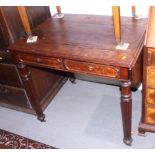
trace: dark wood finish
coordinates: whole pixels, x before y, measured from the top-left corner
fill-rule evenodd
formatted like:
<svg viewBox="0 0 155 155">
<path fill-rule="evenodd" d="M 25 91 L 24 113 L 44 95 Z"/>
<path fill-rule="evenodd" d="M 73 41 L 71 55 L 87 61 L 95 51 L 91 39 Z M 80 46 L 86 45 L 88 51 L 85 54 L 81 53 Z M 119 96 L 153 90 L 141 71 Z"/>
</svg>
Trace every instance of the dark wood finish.
<svg viewBox="0 0 155 155">
<path fill-rule="evenodd" d="M 52 72 L 51 70 L 35 67 L 28 67 L 28 69 L 31 73 L 32 77 L 32 80 L 36 94 L 36 98 L 38 102 L 39 107 L 36 107 L 30 102 L 26 91 L 25 91 L 23 83 L 20 77 L 14 60 L 13 60 L 11 55 L 7 49 L 8 46 L 13 43 L 21 37 L 26 35 L 17 7 L 13 6 L 8 6 L 4 7 L 0 7 L 0 105 L 9 108 L 13 109 L 18 110 L 36 115 L 36 110 L 39 109 L 37 112 L 39 119 L 44 114 L 39 114 L 39 111 L 43 112 L 49 103 L 59 90 L 66 80 L 62 73 L 56 72 Z M 36 7 L 25 7 L 25 11 L 26 11 L 31 29 L 35 27 L 40 24 L 48 18 L 50 17 L 50 12 L 49 7 L 44 6 L 40 6 Z M 29 30 L 30 32 L 30 27 Z M 18 97 L 18 102 L 17 100 Z"/>
<path fill-rule="evenodd" d="M 34 6 L 36 7 L 32 6 L 34 7 L 30 6 L 26 6 L 26 11 L 29 21 L 29 22 L 31 29 L 32 29 L 38 25 L 45 21 L 45 19 L 47 19 L 51 17 L 50 11 L 49 7 L 45 6 L 44 7 L 40 6 Z"/>
<path fill-rule="evenodd" d="M 140 67 L 142 50 L 144 41 L 144 37 L 146 25 L 146 19 L 142 19 L 137 21 L 133 21 L 132 17 L 122 17 L 122 37 L 124 41 L 130 44 L 129 48 L 125 51 L 117 50 L 115 48 L 116 44 L 114 35 L 113 34 L 113 21 L 111 17 L 105 16 L 76 15 L 65 14 L 64 19 L 57 19 L 53 18 L 49 19 L 40 25 L 32 31 L 32 35 L 38 35 L 38 42 L 33 44 L 26 44 L 26 38 L 22 38 L 19 40 L 9 48 L 12 54 L 16 59 L 17 65 L 21 63 L 26 65 L 30 65 L 59 70 L 75 73 L 79 73 L 87 75 L 91 75 L 114 80 L 121 82 L 121 103 L 122 115 L 124 134 L 124 143 L 130 145 L 132 141 L 131 132 L 132 97 L 131 96 L 131 85 L 137 86 L 142 82 L 140 77 L 141 73 Z M 35 94 L 30 90 L 34 90 L 33 84 L 30 80 L 28 84 L 25 83 L 25 87 L 30 87 L 26 89 L 30 93 L 29 96 L 35 98 Z M 31 99 L 32 103 L 34 99 Z M 21 76 L 24 74 L 22 72 Z M 135 69 L 139 68 L 139 70 Z"/>
<path fill-rule="evenodd" d="M 1 84 L 5 84 L 10 85 L 14 87 L 17 87 L 22 88 L 22 82 L 18 74 L 18 71 L 15 65 L 11 65 L 7 63 L 1 63 L 0 66 L 0 71 L 2 74 L 0 76 L 0 80 Z M 10 76 L 8 76 L 8 75 L 9 72 L 9 75 L 12 75 Z"/>
<path fill-rule="evenodd" d="M 131 145 L 132 141 L 131 132 L 131 121 L 132 109 L 132 105 L 131 90 L 131 81 L 122 81 L 121 84 L 121 105 L 122 119 L 123 125 L 124 137 L 123 141 L 128 145 Z"/>
<path fill-rule="evenodd" d="M 144 19 L 133 21 L 132 18 L 128 18 L 122 17 L 122 29 L 123 33 L 122 36 L 124 41 L 129 43 L 130 45 L 128 49 L 124 51 L 115 49 L 115 39 L 113 35 L 113 26 L 112 22 L 111 17 L 97 16 L 92 16 L 68 15 L 66 14 L 64 19 L 50 19 L 46 20 L 43 24 L 39 25 L 32 33 L 38 35 L 39 39 L 37 43 L 31 44 L 26 44 L 26 38 L 24 37 L 19 40 L 11 47 L 17 51 L 20 51 L 19 56 L 23 54 L 28 54 L 28 57 L 31 53 L 31 57 L 34 55 L 43 58 L 49 58 L 49 57 L 58 59 L 64 58 L 69 59 L 73 57 L 74 59 L 79 61 L 81 60 L 87 62 L 92 62 L 98 64 L 105 64 L 124 67 L 128 67 L 133 68 L 135 65 L 143 47 L 144 33 L 140 33 L 144 28 L 146 24 L 146 20 Z M 132 35 L 129 35 L 134 32 L 135 36 L 134 41 Z M 107 37 L 104 41 L 105 43 L 103 44 L 103 36 Z M 43 64 L 39 64 L 35 63 L 38 66 L 42 66 Z M 60 37 L 58 39 L 58 33 Z M 88 30 L 85 32 L 86 28 Z M 138 50 L 140 47 L 140 51 Z M 20 44 L 20 46 L 17 45 Z"/>
<path fill-rule="evenodd" d="M 31 104 L 34 109 L 36 112 L 37 116 L 40 121 L 44 121 L 45 117 L 45 115 L 44 115 L 41 107 L 38 101 L 37 100 L 34 87 L 33 88 L 31 83 L 33 83 L 32 80 L 31 73 L 28 69 L 25 64 L 21 63 L 19 63 L 18 66 L 17 66 L 23 82 L 25 88 L 30 101 L 31 101 Z"/>
<path fill-rule="evenodd" d="M 29 56 L 25 54 L 21 54 L 19 57 L 20 60 L 28 63 L 33 65 L 34 64 L 39 64 L 39 66 L 44 66 L 48 67 L 49 65 L 49 68 L 52 64 L 53 68 L 61 68 L 59 69 L 63 68 L 62 60 L 58 58 L 51 58 L 38 56 L 37 58 L 35 55 L 32 55 L 30 58 Z"/>
<path fill-rule="evenodd" d="M 1 89 L 0 96 L 0 101 L 1 101 L 0 105 L 6 107 L 17 110 L 22 111 L 25 109 L 32 109 L 32 107 L 27 97 L 25 90 L 22 88 L 16 87 L 12 87 L 8 85 L 2 85 L 1 88 L 3 87 L 3 89 Z M 18 103 L 17 101 L 18 98 Z"/>
<path fill-rule="evenodd" d="M 135 64 L 135 65 L 131 71 L 132 83 L 131 87 L 132 87 L 133 90 L 137 88 L 138 88 L 141 83 L 138 82 L 141 81 L 142 81 L 142 72 L 143 60 L 142 56 L 143 58 L 142 52 L 138 59 L 136 63 Z M 142 51 L 143 53 L 143 49 L 142 47 Z"/>
</svg>

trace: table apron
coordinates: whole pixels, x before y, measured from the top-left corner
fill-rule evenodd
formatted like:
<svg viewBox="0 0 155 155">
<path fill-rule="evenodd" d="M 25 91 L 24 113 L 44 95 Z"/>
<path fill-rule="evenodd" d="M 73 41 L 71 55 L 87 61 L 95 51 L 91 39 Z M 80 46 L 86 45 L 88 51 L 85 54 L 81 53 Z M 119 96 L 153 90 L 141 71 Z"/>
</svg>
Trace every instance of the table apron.
<svg viewBox="0 0 155 155">
<path fill-rule="evenodd" d="M 51 57 L 46 57 L 33 55 L 25 54 L 18 54 L 17 57 L 18 61 L 26 64 L 35 66 L 40 67 L 49 68 L 63 71 L 77 73 L 86 74 L 100 77 L 113 79 L 122 81 L 123 80 L 129 80 L 129 68 L 125 67 L 116 66 L 104 64 L 99 64 L 87 62 L 80 61 L 74 60 Z"/>
</svg>

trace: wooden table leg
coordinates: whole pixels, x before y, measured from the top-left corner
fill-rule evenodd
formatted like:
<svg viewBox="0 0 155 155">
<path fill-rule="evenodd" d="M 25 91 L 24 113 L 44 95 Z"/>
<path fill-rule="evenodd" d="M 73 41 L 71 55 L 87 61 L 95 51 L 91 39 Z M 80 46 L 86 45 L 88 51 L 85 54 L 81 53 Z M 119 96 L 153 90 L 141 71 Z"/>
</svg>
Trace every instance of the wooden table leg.
<svg viewBox="0 0 155 155">
<path fill-rule="evenodd" d="M 22 23 L 24 27 L 25 31 L 26 32 L 28 36 L 31 36 L 31 30 L 29 22 L 26 11 L 24 6 L 17 6 L 18 11 L 21 18 Z"/>
<path fill-rule="evenodd" d="M 23 83 L 24 86 L 26 91 L 31 104 L 35 111 L 37 115 L 38 120 L 42 121 L 41 122 L 45 121 L 45 115 L 44 115 L 42 110 L 41 107 L 36 99 L 36 95 L 35 90 L 33 86 L 32 77 L 31 79 L 31 74 L 26 65 L 21 62 L 20 61 L 17 65 L 17 67 L 19 71 L 19 73 L 22 79 Z"/>
<path fill-rule="evenodd" d="M 62 14 L 61 10 L 61 6 L 56 6 L 56 9 L 58 14 Z"/>
<path fill-rule="evenodd" d="M 121 42 L 121 23 L 120 19 L 121 21 L 120 16 L 120 6 L 112 6 L 113 18 L 114 33 L 116 42 L 118 43 L 116 44 L 120 44 Z"/>
<path fill-rule="evenodd" d="M 132 12 L 132 17 L 134 17 L 135 19 L 136 15 L 136 6 L 131 6 Z"/>
<path fill-rule="evenodd" d="M 67 73 L 69 77 L 69 81 L 74 84 L 76 84 L 76 79 L 74 75 L 74 73 L 71 73 L 69 72 Z"/>
<path fill-rule="evenodd" d="M 122 81 L 121 84 L 121 107 L 122 117 L 123 127 L 124 135 L 123 142 L 127 145 L 131 145 L 132 141 L 131 132 L 131 125 L 132 109 L 132 105 L 131 90 L 131 81 Z"/>
</svg>

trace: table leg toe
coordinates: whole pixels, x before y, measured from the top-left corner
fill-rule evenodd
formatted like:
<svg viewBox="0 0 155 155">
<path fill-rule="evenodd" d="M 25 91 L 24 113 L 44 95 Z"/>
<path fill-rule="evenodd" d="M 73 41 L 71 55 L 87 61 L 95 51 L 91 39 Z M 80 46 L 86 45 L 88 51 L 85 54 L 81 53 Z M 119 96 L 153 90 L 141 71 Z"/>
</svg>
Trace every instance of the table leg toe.
<svg viewBox="0 0 155 155">
<path fill-rule="evenodd" d="M 131 146 L 133 140 L 132 137 L 130 138 L 124 138 L 123 141 L 126 145 Z"/>
<path fill-rule="evenodd" d="M 39 121 L 40 120 L 42 122 L 46 122 L 45 118 L 45 114 L 41 114 L 41 115 L 37 117 Z"/>
</svg>

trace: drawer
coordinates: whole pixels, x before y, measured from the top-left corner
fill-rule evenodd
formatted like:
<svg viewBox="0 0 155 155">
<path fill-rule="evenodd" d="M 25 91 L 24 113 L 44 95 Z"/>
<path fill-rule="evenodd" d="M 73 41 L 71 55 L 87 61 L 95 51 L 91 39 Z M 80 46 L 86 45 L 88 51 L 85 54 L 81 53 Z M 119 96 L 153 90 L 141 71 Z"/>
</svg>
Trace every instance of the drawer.
<svg viewBox="0 0 155 155">
<path fill-rule="evenodd" d="M 19 56 L 19 58 L 20 60 L 29 64 L 36 64 L 38 67 L 38 65 L 41 66 L 45 66 L 51 68 L 55 68 L 59 69 L 63 67 L 63 64 L 61 59 L 57 58 L 50 58 L 38 56 L 32 56 L 23 54 Z"/>
<path fill-rule="evenodd" d="M 149 48 L 147 52 L 147 65 L 151 66 L 155 66 L 155 49 L 151 48 Z"/>
<path fill-rule="evenodd" d="M 146 103 L 149 105 L 155 105 L 155 89 L 146 88 Z"/>
<path fill-rule="evenodd" d="M 146 112 L 145 117 L 145 121 L 146 123 L 154 125 L 155 123 L 155 108 L 145 107 L 145 114 Z"/>
<path fill-rule="evenodd" d="M 155 88 L 155 79 L 154 81 L 155 77 L 155 67 L 153 66 L 148 66 L 146 69 L 146 82 L 147 86 L 151 88 Z"/>
<path fill-rule="evenodd" d="M 93 74 L 97 75 L 110 77 L 114 78 L 118 78 L 119 76 L 119 68 L 118 68 L 111 66 L 103 65 L 99 65 L 91 63 L 80 62 L 78 61 L 66 60 L 65 59 L 64 64 L 67 70 L 71 71 L 75 71 L 80 72 Z"/>
</svg>

